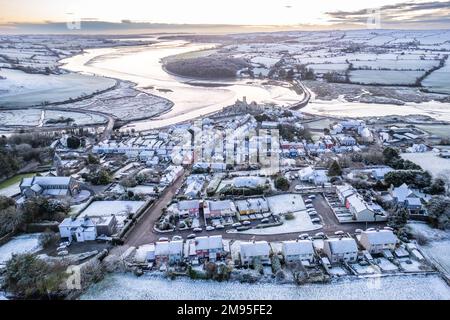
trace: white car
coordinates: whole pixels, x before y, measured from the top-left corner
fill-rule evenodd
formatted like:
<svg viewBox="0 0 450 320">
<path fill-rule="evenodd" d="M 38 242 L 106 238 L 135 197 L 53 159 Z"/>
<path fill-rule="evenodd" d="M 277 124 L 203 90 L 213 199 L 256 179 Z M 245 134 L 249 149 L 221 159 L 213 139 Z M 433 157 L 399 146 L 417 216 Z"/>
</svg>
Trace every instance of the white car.
<svg viewBox="0 0 450 320">
<path fill-rule="evenodd" d="M 194 227 L 193 232 L 198 233 L 200 233 L 204 230 L 201 228 L 195 228 Z"/>
<path fill-rule="evenodd" d="M 173 236 L 172 239 L 172 241 L 177 241 L 182 240 L 184 239 L 180 236 Z"/>
<path fill-rule="evenodd" d="M 319 218 L 315 218 L 311 220 L 313 223 L 320 223 L 320 219 Z"/>
<path fill-rule="evenodd" d="M 211 226 L 207 226 L 206 229 L 206 231 L 214 231 L 215 229 L 215 227 Z"/>
<path fill-rule="evenodd" d="M 249 221 L 245 221 L 241 223 L 243 224 L 242 225 L 246 226 L 251 225 L 251 222 Z"/>
<path fill-rule="evenodd" d="M 231 225 L 233 226 L 231 227 L 236 228 L 240 227 L 243 225 L 240 223 L 235 223 Z"/>
<path fill-rule="evenodd" d="M 196 235 L 195 234 L 191 234 L 187 236 L 187 239 L 192 239 L 196 238 Z"/>
<path fill-rule="evenodd" d="M 298 186 L 295 186 L 295 190 L 298 191 L 302 190 L 302 187 L 300 185 L 296 185 Z"/>
<path fill-rule="evenodd" d="M 310 199 L 308 199 L 304 201 L 306 204 L 311 204 L 312 202 L 312 200 Z"/>
<path fill-rule="evenodd" d="M 159 241 L 162 242 L 168 242 L 169 240 L 169 238 L 163 237 L 159 238 Z"/>
<path fill-rule="evenodd" d="M 215 228 L 216 230 L 220 230 L 226 228 L 222 225 L 216 225 Z"/>
<path fill-rule="evenodd" d="M 313 209 L 315 207 L 311 204 L 309 204 L 305 206 L 307 207 L 305 208 L 309 209 Z"/>
<path fill-rule="evenodd" d="M 261 223 L 269 223 L 269 219 L 267 218 L 265 218 L 261 220 Z"/>
<path fill-rule="evenodd" d="M 314 200 L 313 199 L 317 198 L 316 197 L 316 195 L 312 195 L 307 198 Z"/>
</svg>

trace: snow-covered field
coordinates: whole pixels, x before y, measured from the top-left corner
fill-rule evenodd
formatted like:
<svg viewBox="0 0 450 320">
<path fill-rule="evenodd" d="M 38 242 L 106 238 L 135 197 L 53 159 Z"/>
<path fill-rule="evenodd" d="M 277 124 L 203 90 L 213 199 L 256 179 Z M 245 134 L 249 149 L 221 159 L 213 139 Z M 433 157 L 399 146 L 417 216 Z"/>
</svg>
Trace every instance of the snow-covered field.
<svg viewBox="0 0 450 320">
<path fill-rule="evenodd" d="M 39 238 L 40 234 L 27 234 L 14 237 L 8 242 L 1 246 L 0 247 L 0 265 L 4 264 L 11 258 L 12 254 L 31 253 L 37 252 L 42 249 L 39 243 Z"/>
<path fill-rule="evenodd" d="M 269 197 L 267 199 L 271 212 L 278 215 L 287 213 L 292 212 L 296 212 L 306 210 L 304 202 L 301 195 L 295 194 L 285 194 L 277 196 Z"/>
<path fill-rule="evenodd" d="M 432 152 L 426 152 L 424 153 L 407 153 L 401 154 L 401 157 L 406 160 L 409 160 L 419 165 L 425 170 L 429 171 L 434 177 L 445 176 L 449 177 L 450 173 L 450 159 L 441 158 L 438 153 Z"/>
<path fill-rule="evenodd" d="M 76 74 L 50 75 L 34 74 L 30 74 L 17 70 L 1 69 L 0 75 L 6 79 L 0 79 L 0 106 L 7 107 L 20 107 L 35 106 L 47 103 L 61 102 L 93 94 L 93 93 L 107 89 L 114 86 L 116 81 L 110 78 L 98 77 Z"/>
<path fill-rule="evenodd" d="M 415 84 L 416 80 L 425 73 L 422 71 L 405 71 L 379 70 L 355 70 L 350 72 L 350 80 L 352 83 L 363 84 L 370 84 L 393 85 L 411 85 Z"/>
<path fill-rule="evenodd" d="M 70 125 L 76 124 L 77 125 L 84 125 L 101 124 L 106 122 L 106 118 L 102 116 L 88 113 L 50 110 L 33 109 L 8 110 L 0 110 L 0 126 L 24 126 L 37 127 L 60 126 L 67 124 L 65 123 L 51 123 L 51 120 L 57 120 L 63 118 L 67 119 L 70 118 L 74 120 Z"/>
<path fill-rule="evenodd" d="M 314 100 L 307 105 L 302 111 L 313 114 L 329 116 L 357 118 L 366 117 L 378 117 L 394 115 L 404 116 L 409 115 L 424 115 L 432 117 L 438 120 L 449 121 L 450 123 L 450 103 L 431 102 L 425 103 L 407 103 L 401 106 L 389 104 L 379 104 L 352 102 L 348 102 L 344 100 L 334 100 L 330 101 Z"/>
<path fill-rule="evenodd" d="M 450 94 L 450 62 L 447 60 L 444 67 L 434 72 L 423 81 L 422 84 L 425 87 L 435 92 Z"/>
<path fill-rule="evenodd" d="M 373 279 L 341 280 L 334 283 L 322 285 L 318 284 L 301 286 L 291 285 L 265 284 L 244 284 L 233 282 L 194 281 L 186 279 L 178 279 L 173 281 L 165 279 L 160 276 L 148 275 L 139 278 L 129 274 L 114 274 L 108 276 L 102 281 L 89 288 L 87 292 L 80 297 L 81 300 L 204 300 L 229 300 L 233 299 L 242 300 L 338 300 L 346 299 L 354 300 L 400 300 L 450 300 L 450 288 L 439 276 L 398 276 Z"/>
<path fill-rule="evenodd" d="M 410 222 L 408 226 L 414 234 L 421 234 L 428 238 L 431 242 L 426 245 L 420 247 L 423 252 L 427 255 L 433 259 L 450 275 L 450 231 L 445 231 L 441 230 L 433 229 L 425 223 L 417 222 Z"/>
</svg>

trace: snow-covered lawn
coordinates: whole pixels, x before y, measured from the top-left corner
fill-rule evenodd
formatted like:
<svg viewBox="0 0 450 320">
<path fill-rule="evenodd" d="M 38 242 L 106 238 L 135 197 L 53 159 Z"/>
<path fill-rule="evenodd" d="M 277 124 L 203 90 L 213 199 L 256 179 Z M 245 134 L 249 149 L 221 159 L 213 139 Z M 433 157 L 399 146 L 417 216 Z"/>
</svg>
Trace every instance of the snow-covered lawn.
<svg viewBox="0 0 450 320">
<path fill-rule="evenodd" d="M 420 246 L 420 249 L 428 256 L 435 261 L 450 275 L 450 232 L 436 229 L 432 228 L 425 223 L 415 222 L 411 222 L 407 225 L 412 231 L 413 234 L 422 234 L 431 242 L 426 245 Z"/>
<path fill-rule="evenodd" d="M 133 213 L 137 212 L 139 208 L 140 208 L 146 203 L 143 201 L 93 201 L 81 214 L 81 216 L 94 216 L 113 215 L 111 214 L 117 215 L 126 213 L 130 208 L 130 212 Z"/>
<path fill-rule="evenodd" d="M 398 269 L 398 267 L 385 258 L 379 258 L 378 261 L 377 260 L 375 264 L 376 264 L 380 267 L 382 271 L 397 271 Z"/>
<path fill-rule="evenodd" d="M 126 190 L 130 191 L 134 192 L 132 193 L 139 194 L 150 195 L 155 193 L 155 188 L 156 187 L 152 186 L 139 185 L 133 188 L 129 188 Z"/>
<path fill-rule="evenodd" d="M 407 153 L 401 154 L 401 157 L 406 160 L 409 160 L 419 165 L 425 170 L 429 171 L 435 178 L 441 175 L 446 176 L 450 176 L 450 159 L 446 159 L 439 157 L 439 154 L 435 152 L 426 152 L 424 153 Z"/>
<path fill-rule="evenodd" d="M 35 174 L 25 174 L 21 175 L 18 175 L 7 180 L 0 184 L 0 195 L 10 197 L 12 197 L 18 194 L 20 194 L 20 185 L 22 178 L 35 176 L 33 175 Z"/>
<path fill-rule="evenodd" d="M 107 276 L 104 280 L 90 287 L 79 299 L 84 300 L 187 300 L 230 300 L 234 299 L 243 300 L 272 300 L 276 299 L 289 300 L 339 300 L 343 299 L 356 300 L 397 300 L 401 299 L 408 300 L 435 300 L 439 299 L 446 300 L 450 299 L 450 287 L 438 276 L 405 276 L 378 278 L 375 286 L 372 279 L 358 279 L 352 280 L 346 279 L 328 284 L 316 284 L 299 286 L 282 284 L 244 284 L 232 282 L 195 281 L 183 278 L 172 281 L 156 275 L 145 275 L 139 278 L 131 274 L 113 274 Z"/>
<path fill-rule="evenodd" d="M 267 199 L 271 212 L 278 215 L 287 213 L 292 212 L 302 211 L 306 209 L 304 202 L 301 195 L 295 194 L 285 194 L 277 196 L 269 197 Z"/>
<path fill-rule="evenodd" d="M 379 270 L 375 267 L 371 265 L 367 265 L 363 266 L 358 263 L 353 263 L 355 264 L 351 264 L 351 268 L 356 271 L 359 275 L 376 274 L 380 273 L 379 272 Z"/>
<path fill-rule="evenodd" d="M 135 213 L 146 203 L 143 201 L 94 201 L 83 211 L 81 212 L 80 217 L 88 216 L 91 217 L 108 216 L 115 215 L 120 226 L 123 222 L 127 217 L 128 212 L 131 213 Z"/>
<path fill-rule="evenodd" d="M 42 249 L 39 243 L 39 238 L 40 234 L 27 234 L 14 237 L 8 242 L 1 246 L 0 247 L 0 266 L 4 264 L 11 258 L 12 254 L 33 253 L 38 251 Z"/>
</svg>

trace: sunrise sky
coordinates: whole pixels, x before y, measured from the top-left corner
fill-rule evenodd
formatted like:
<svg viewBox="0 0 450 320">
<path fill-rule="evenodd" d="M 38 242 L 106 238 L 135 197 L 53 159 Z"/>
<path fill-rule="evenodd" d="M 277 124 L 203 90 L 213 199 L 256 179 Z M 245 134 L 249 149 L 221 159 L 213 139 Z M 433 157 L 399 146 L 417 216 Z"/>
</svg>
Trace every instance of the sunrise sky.
<svg viewBox="0 0 450 320">
<path fill-rule="evenodd" d="M 65 22 L 69 20 L 120 22 L 126 20 L 138 22 L 182 24 L 221 24 L 244 25 L 303 25 L 332 26 L 337 24 L 346 25 L 356 24 L 363 25 L 367 19 L 367 9 L 379 9 L 382 20 L 387 27 L 405 27 L 446 28 L 450 27 L 450 1 L 432 1 L 412 0 L 408 1 L 382 0 L 316 0 L 312 1 L 290 0 L 228 0 L 224 1 L 210 0 L 133 0 L 120 1 L 99 0 L 0 0 L 0 24 L 18 27 L 25 23 L 42 23 Z"/>
</svg>

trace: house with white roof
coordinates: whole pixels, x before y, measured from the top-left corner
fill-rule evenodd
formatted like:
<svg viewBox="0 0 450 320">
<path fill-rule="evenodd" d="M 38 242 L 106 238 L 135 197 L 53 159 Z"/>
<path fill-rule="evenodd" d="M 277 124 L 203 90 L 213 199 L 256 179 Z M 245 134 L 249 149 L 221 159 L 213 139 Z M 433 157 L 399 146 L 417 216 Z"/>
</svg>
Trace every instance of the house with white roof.
<svg viewBox="0 0 450 320">
<path fill-rule="evenodd" d="M 360 236 L 359 243 L 371 254 L 377 254 L 381 253 L 385 250 L 394 250 L 398 241 L 398 239 L 391 230 L 368 230 L 362 232 Z"/>
<path fill-rule="evenodd" d="M 346 184 L 342 185 L 336 186 L 336 192 L 339 199 L 341 203 L 345 205 L 348 198 L 349 197 L 357 192 L 352 186 L 348 184 Z"/>
<path fill-rule="evenodd" d="M 282 241 L 282 254 L 286 262 L 307 261 L 311 264 L 314 260 L 314 252 L 313 245 L 311 240 L 299 240 L 295 241 Z"/>
<path fill-rule="evenodd" d="M 399 205 L 404 207 L 411 212 L 419 212 L 423 207 L 421 200 L 421 198 L 418 193 L 409 188 L 407 184 L 405 183 L 400 186 L 396 188 L 392 187 L 391 186 L 390 193 L 395 204 Z"/>
<path fill-rule="evenodd" d="M 204 237 L 199 237 L 195 238 L 195 250 L 197 258 L 205 258 L 211 261 L 215 261 L 221 258 L 225 253 L 221 234 L 216 236 Z"/>
<path fill-rule="evenodd" d="M 215 218 L 235 216 L 236 214 L 236 208 L 234 203 L 230 200 L 225 200 L 221 201 L 205 201 L 204 204 L 204 215 L 205 219 L 210 219 Z"/>
<path fill-rule="evenodd" d="M 347 262 L 352 262 L 357 260 L 358 252 L 358 248 L 356 242 L 353 238 L 347 238 L 343 237 L 341 238 L 332 238 L 324 240 L 324 245 L 323 250 L 326 255 L 331 263 L 335 263 L 344 261 Z"/>
<path fill-rule="evenodd" d="M 251 265 L 256 258 L 263 264 L 270 264 L 270 254 L 271 250 L 270 246 L 267 241 L 256 241 L 252 242 L 240 242 L 240 259 L 242 265 Z"/>
<path fill-rule="evenodd" d="M 175 264 L 181 262 L 183 258 L 183 240 L 177 240 L 175 241 L 160 241 L 155 244 L 155 259 L 157 263 L 164 263 Z"/>
<path fill-rule="evenodd" d="M 175 213 L 176 214 L 180 217 L 197 217 L 199 216 L 200 202 L 199 200 L 184 200 L 177 203 L 177 209 Z"/>
<path fill-rule="evenodd" d="M 81 218 L 74 219 L 70 218 L 64 219 L 58 226 L 61 238 L 66 239 L 70 242 L 74 241 L 79 242 L 91 241 L 95 241 L 97 237 L 97 229 L 94 223 L 88 216 Z"/>
<path fill-rule="evenodd" d="M 266 213 L 270 211 L 268 203 L 266 199 L 264 198 L 248 198 L 244 200 L 239 200 L 235 201 L 236 208 L 240 215 L 261 214 Z"/>
</svg>

